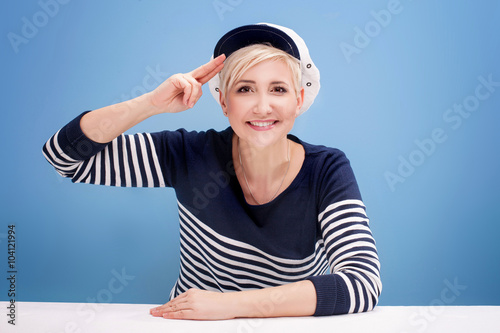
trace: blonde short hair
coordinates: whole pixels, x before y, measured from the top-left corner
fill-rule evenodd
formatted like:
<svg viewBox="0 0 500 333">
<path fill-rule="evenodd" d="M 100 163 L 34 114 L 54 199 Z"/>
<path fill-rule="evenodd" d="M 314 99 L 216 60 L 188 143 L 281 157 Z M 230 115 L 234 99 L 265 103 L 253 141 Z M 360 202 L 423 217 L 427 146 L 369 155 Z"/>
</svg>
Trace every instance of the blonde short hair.
<svg viewBox="0 0 500 333">
<path fill-rule="evenodd" d="M 219 74 L 220 78 L 220 90 L 224 95 L 241 77 L 247 70 L 254 66 L 267 60 L 282 61 L 290 68 L 292 74 L 292 78 L 297 97 L 300 95 L 301 85 L 301 76 L 300 61 L 289 54 L 268 44 L 253 44 L 237 50 L 230 55 L 225 61 L 224 67 Z"/>
</svg>

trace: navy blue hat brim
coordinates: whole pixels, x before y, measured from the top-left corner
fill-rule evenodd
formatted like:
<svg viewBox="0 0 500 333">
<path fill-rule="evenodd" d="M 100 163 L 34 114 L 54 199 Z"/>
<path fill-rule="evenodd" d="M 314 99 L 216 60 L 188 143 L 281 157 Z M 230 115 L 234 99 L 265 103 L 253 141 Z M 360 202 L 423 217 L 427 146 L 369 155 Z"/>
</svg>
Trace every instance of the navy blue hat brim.
<svg viewBox="0 0 500 333">
<path fill-rule="evenodd" d="M 262 25 L 245 25 L 232 30 L 225 34 L 218 42 L 214 50 L 214 58 L 224 53 L 228 57 L 237 50 L 250 45 L 268 43 L 274 47 L 284 51 L 296 58 L 300 61 L 300 54 L 297 46 L 291 37 L 281 30 L 267 25 Z"/>
</svg>

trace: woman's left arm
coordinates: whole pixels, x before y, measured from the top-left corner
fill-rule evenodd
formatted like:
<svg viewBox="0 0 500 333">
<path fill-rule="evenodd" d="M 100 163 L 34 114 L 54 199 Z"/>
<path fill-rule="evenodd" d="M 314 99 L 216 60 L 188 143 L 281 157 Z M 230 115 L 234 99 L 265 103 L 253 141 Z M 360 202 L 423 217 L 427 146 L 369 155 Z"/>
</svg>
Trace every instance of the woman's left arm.
<svg viewBox="0 0 500 333">
<path fill-rule="evenodd" d="M 163 305 L 151 310 L 151 315 L 172 319 L 218 320 L 240 318 L 281 317 L 304 316 L 314 315 L 317 301 L 315 287 L 311 281 L 306 280 L 279 286 L 247 291 L 221 293 L 196 289 L 191 289 Z"/>
<path fill-rule="evenodd" d="M 343 153 L 339 151 L 326 157 L 324 172 L 320 180 L 320 208 L 317 222 L 321 233 L 321 242 L 330 267 L 330 274 L 310 277 L 303 281 L 257 290 L 225 293 L 204 291 L 196 289 L 192 289 L 150 312 L 154 315 L 167 318 L 192 319 L 228 319 L 240 317 L 264 317 L 326 315 L 343 314 L 370 311 L 376 306 L 382 287 L 380 276 L 380 265 L 375 242 L 369 226 L 369 222 L 350 163 Z"/>
</svg>

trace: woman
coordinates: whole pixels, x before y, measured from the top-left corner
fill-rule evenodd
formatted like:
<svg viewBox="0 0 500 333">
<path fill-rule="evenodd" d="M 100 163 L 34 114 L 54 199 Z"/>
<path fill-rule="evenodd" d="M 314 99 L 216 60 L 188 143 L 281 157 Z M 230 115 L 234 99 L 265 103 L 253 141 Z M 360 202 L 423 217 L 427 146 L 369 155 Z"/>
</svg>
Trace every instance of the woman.
<svg viewBox="0 0 500 333">
<path fill-rule="evenodd" d="M 211 61 L 189 73 L 173 75 L 153 91 L 132 100 L 84 113 L 65 126 L 46 143 L 42 151 L 59 173 L 75 182 L 120 186 L 174 187 L 178 199 L 181 241 L 181 265 L 179 277 L 167 303 L 150 310 L 153 316 L 184 319 L 225 319 L 241 317 L 263 317 L 325 315 L 369 311 L 376 305 L 381 289 L 378 256 L 359 191 L 348 160 L 340 150 L 305 143 L 289 133 L 296 118 L 311 105 L 319 89 L 319 74 L 302 39 L 290 29 L 270 24 L 260 24 L 240 27 L 228 32 L 218 43 Z M 181 112 L 193 107 L 202 95 L 201 87 L 210 80 L 211 88 L 231 126 L 223 131 L 189 132 L 182 130 L 130 135 L 121 134 L 136 124 L 155 114 Z"/>
</svg>

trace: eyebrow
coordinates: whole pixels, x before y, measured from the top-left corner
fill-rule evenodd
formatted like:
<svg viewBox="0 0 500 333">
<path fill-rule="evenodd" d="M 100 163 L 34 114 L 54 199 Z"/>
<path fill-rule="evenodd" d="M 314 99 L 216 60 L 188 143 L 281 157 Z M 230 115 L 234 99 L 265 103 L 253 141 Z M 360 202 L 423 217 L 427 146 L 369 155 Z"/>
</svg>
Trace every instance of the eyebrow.
<svg viewBox="0 0 500 333">
<path fill-rule="evenodd" d="M 252 80 L 240 80 L 234 84 L 246 83 L 255 84 L 256 82 Z M 284 81 L 273 81 L 269 84 L 273 85 L 278 84 L 282 84 L 287 85 L 289 84 Z"/>
</svg>

